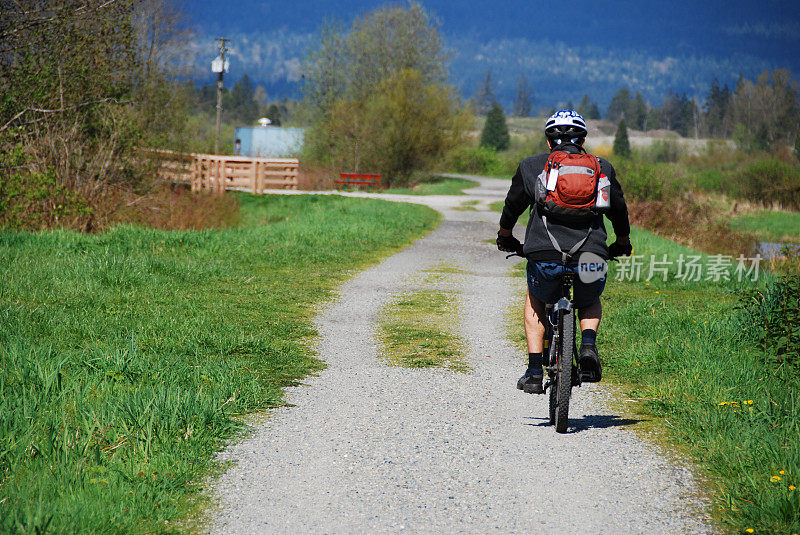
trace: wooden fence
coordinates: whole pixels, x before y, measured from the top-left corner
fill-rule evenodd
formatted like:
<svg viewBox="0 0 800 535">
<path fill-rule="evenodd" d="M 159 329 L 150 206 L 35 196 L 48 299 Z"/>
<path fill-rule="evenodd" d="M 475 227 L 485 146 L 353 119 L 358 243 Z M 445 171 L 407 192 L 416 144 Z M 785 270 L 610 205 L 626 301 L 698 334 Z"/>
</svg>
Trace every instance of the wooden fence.
<svg viewBox="0 0 800 535">
<path fill-rule="evenodd" d="M 228 189 L 250 192 L 261 195 L 265 189 L 297 189 L 299 161 L 294 158 L 271 158 L 185 153 L 158 151 L 145 151 L 160 160 L 159 178 L 176 182 L 190 183 L 192 192 L 204 191 L 222 193 Z"/>
</svg>

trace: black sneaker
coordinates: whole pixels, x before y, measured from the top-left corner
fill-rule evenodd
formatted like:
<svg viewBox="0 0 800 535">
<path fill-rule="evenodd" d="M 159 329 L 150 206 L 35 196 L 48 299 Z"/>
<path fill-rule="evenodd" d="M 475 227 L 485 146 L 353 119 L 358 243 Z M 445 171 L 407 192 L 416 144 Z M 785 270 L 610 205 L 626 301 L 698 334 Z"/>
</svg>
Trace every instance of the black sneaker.
<svg viewBox="0 0 800 535">
<path fill-rule="evenodd" d="M 541 394 L 544 392 L 542 387 L 543 373 L 541 369 L 537 370 L 529 368 L 521 378 L 517 381 L 517 388 L 524 391 L 525 393 L 534 394 Z"/>
<path fill-rule="evenodd" d="M 595 344 L 585 344 L 581 346 L 578 359 L 581 377 L 582 382 L 600 382 L 602 375 L 602 370 L 601 361 Z"/>
</svg>

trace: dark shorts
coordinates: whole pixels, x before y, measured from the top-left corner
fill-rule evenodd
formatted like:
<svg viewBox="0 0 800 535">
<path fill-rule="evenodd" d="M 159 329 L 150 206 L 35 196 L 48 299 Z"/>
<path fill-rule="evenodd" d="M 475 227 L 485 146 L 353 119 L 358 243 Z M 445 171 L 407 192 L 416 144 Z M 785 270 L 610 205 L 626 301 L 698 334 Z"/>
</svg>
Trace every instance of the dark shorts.
<svg viewBox="0 0 800 535">
<path fill-rule="evenodd" d="M 560 277 L 565 269 L 577 275 L 577 266 L 564 266 L 560 263 L 544 262 L 535 262 L 529 261 L 527 265 L 527 278 L 529 293 L 544 303 L 553 304 L 560 298 Z M 576 276 L 574 280 L 573 291 L 573 301 L 576 308 L 582 308 L 594 304 L 600 297 L 605 287 L 606 277 L 591 283 L 584 283 Z"/>
</svg>

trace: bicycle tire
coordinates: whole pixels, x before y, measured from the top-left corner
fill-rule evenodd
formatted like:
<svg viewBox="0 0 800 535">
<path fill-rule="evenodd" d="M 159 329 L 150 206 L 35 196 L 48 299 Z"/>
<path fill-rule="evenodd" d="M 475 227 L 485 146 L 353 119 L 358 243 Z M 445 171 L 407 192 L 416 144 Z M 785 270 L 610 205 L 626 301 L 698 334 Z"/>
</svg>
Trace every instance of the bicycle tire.
<svg viewBox="0 0 800 535">
<path fill-rule="evenodd" d="M 546 343 L 544 349 L 544 364 L 547 370 L 548 378 L 550 383 L 549 390 L 549 425 L 555 425 L 555 413 L 557 404 L 556 389 L 556 375 L 551 372 L 551 361 L 554 355 L 550 353 L 554 348 L 554 340 L 552 327 L 549 320 L 551 316 L 551 311 L 549 307 L 547 310 L 547 319 L 548 317 L 545 339 Z"/>
<path fill-rule="evenodd" d="M 573 310 L 560 313 L 559 324 L 561 332 L 559 338 L 559 350 L 557 366 L 557 384 L 553 386 L 557 387 L 557 404 L 555 418 L 555 429 L 557 433 L 566 433 L 568 426 L 568 418 L 569 406 L 572 384 L 573 351 L 575 331 L 575 319 Z"/>
</svg>

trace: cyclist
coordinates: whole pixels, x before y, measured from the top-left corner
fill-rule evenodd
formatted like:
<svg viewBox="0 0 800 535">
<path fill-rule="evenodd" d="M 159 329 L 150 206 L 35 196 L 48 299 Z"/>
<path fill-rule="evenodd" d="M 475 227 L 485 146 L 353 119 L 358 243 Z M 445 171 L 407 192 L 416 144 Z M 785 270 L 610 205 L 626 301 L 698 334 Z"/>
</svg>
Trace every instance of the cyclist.
<svg viewBox="0 0 800 535">
<path fill-rule="evenodd" d="M 610 220 L 617 238 L 610 246 L 606 245 L 607 236 L 601 213 L 579 222 L 558 218 L 552 215 L 543 218 L 542 209 L 535 200 L 536 182 L 544 172 L 550 154 L 544 153 L 525 158 L 521 161 L 513 178 L 506 198 L 496 242 L 499 250 L 509 252 L 521 252 L 528 259 L 527 270 L 528 293 L 525 304 L 524 321 L 529 357 L 528 367 L 516 386 L 528 393 L 542 393 L 542 358 L 546 316 L 545 304 L 555 303 L 559 298 L 559 279 L 565 268 L 577 273 L 577 258 L 580 253 L 591 252 L 606 260 L 612 257 L 628 255 L 633 251 L 629 240 L 630 228 L 627 208 L 621 186 L 617 180 L 613 166 L 603 158 L 599 158 L 600 170 L 610 180 L 610 205 L 605 213 Z M 574 283 L 574 303 L 580 320 L 581 344 L 578 359 L 584 381 L 599 382 L 603 373 L 596 345 L 596 336 L 602 313 L 600 298 L 606 280 L 604 276 L 595 282 L 585 283 L 576 277 Z M 581 152 L 588 130 L 582 117 L 573 110 L 560 110 L 547 119 L 544 132 L 551 154 L 557 150 L 577 155 Z M 531 211 L 523 246 L 512 234 L 513 227 L 520 215 L 530 206 Z"/>
</svg>

